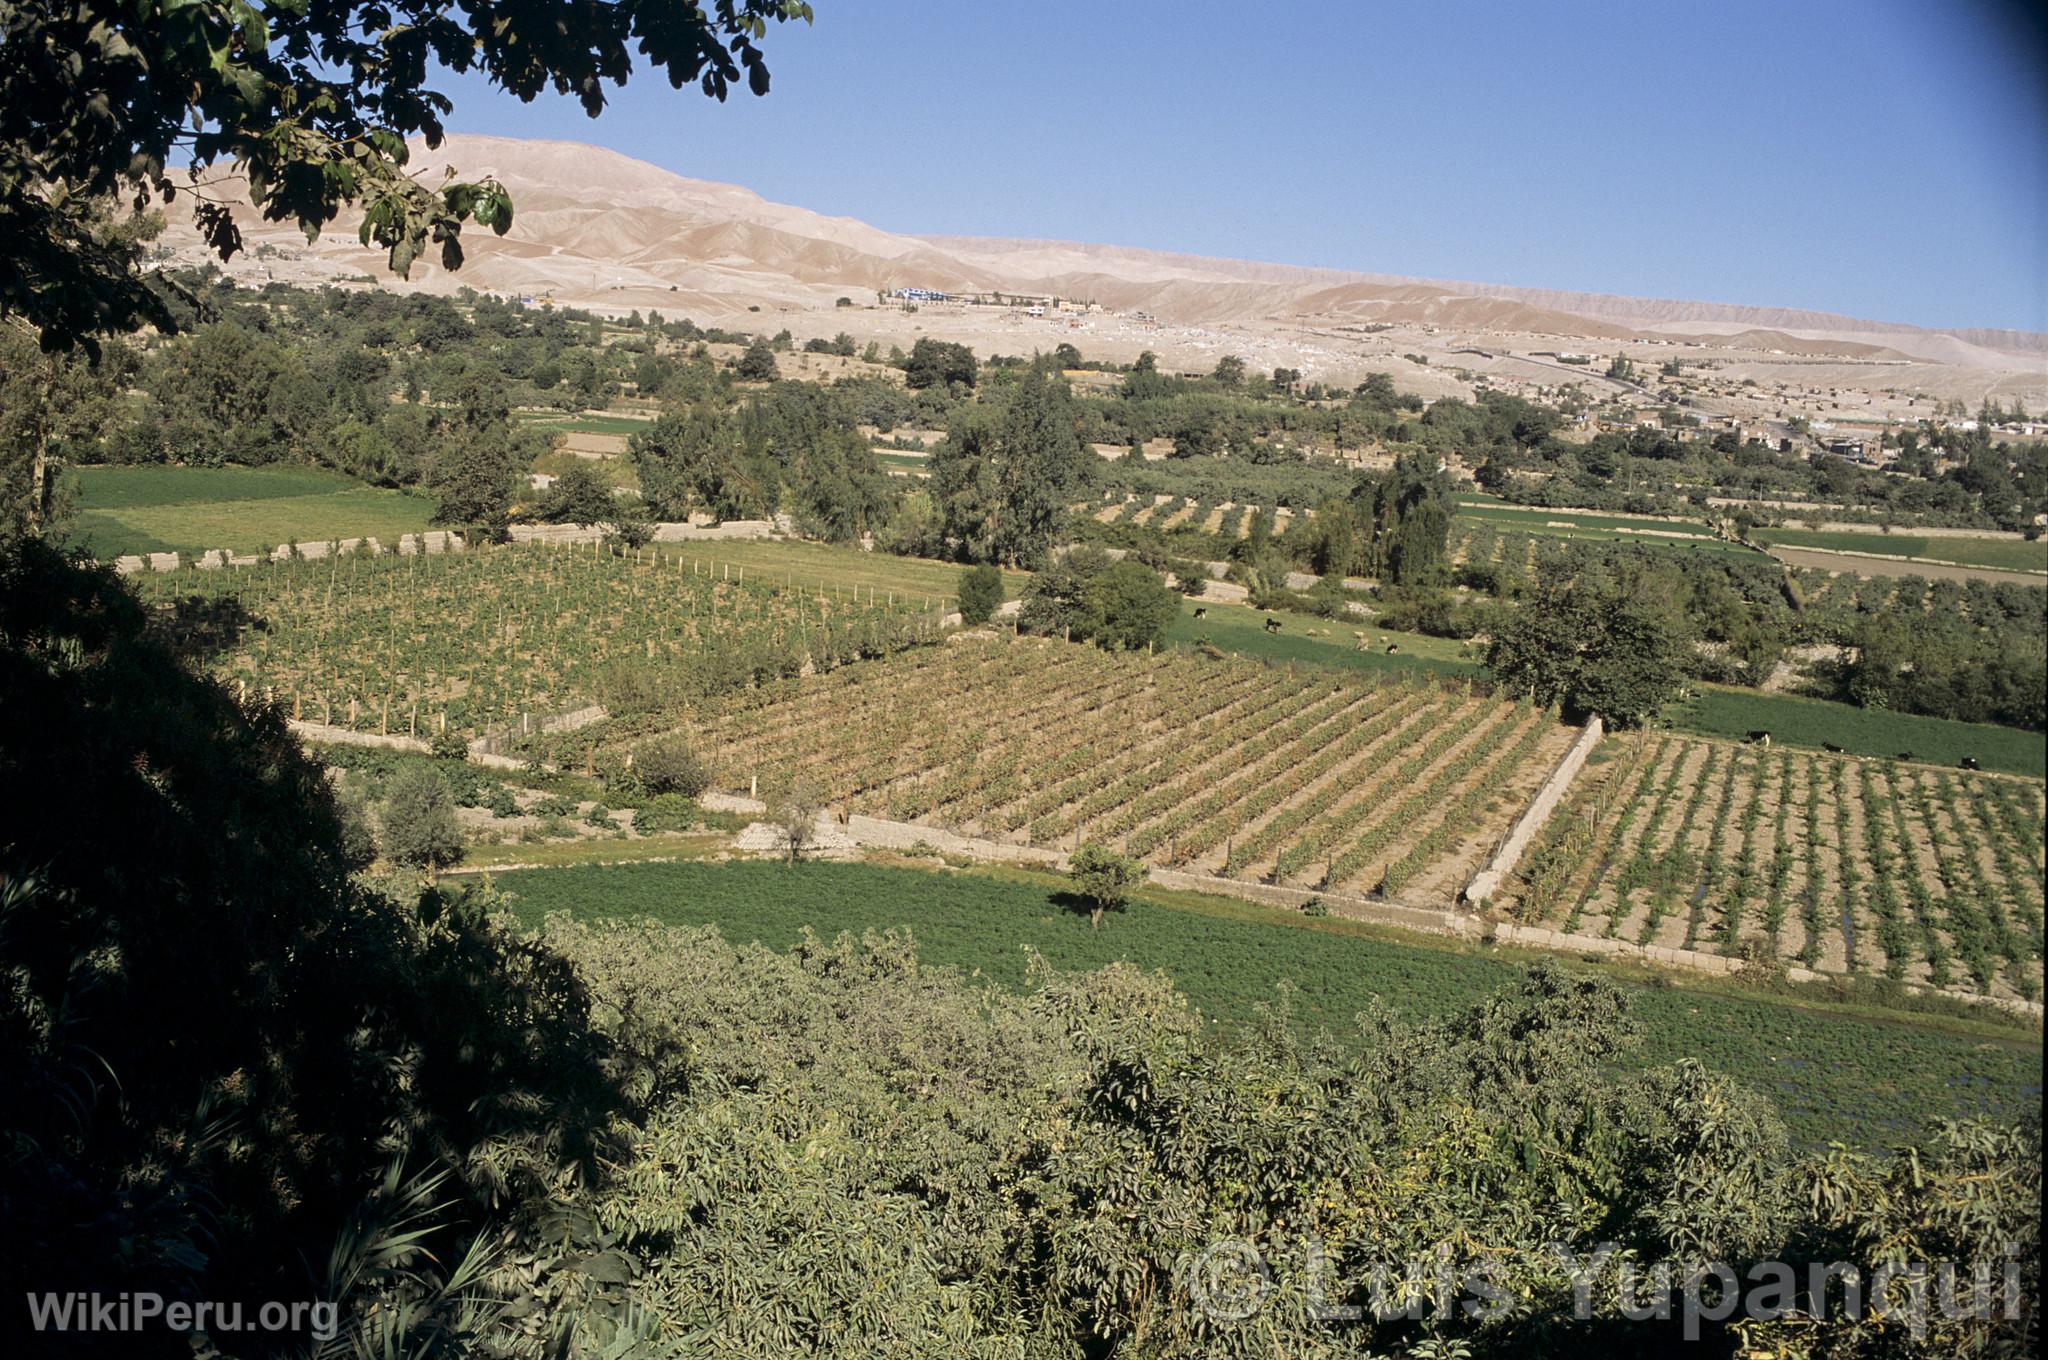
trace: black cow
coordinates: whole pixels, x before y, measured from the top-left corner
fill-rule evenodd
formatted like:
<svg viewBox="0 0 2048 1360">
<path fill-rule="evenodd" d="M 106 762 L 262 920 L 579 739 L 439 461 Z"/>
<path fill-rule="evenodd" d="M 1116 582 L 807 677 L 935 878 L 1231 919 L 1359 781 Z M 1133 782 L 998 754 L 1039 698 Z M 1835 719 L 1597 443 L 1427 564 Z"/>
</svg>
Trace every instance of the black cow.
<svg viewBox="0 0 2048 1360">
<path fill-rule="evenodd" d="M 1959 762 L 1962 769 L 1974 771 L 1981 769 L 1979 762 L 1976 757 L 1969 755 L 1964 755 Z"/>
<path fill-rule="evenodd" d="M 1907 751 L 1902 751 L 1897 754 L 1896 759 L 1902 761 L 1913 761 L 1915 758 L 1914 753 Z"/>
<path fill-rule="evenodd" d="M 1276 633 L 1282 631 L 1282 624 L 1280 620 L 1268 616 L 1264 621 L 1264 630 L 1269 633 Z"/>
<path fill-rule="evenodd" d="M 1386 649 L 1386 653 L 1390 655 L 1399 652 L 1399 644 L 1390 642 Z"/>
<path fill-rule="evenodd" d="M 1206 607 L 1196 607 L 1193 611 L 1193 618 L 1200 619 L 1206 617 Z"/>
<path fill-rule="evenodd" d="M 1770 746 L 1771 736 L 1767 730 L 1752 730 L 1747 735 L 1748 741 L 1766 747 Z"/>
<path fill-rule="evenodd" d="M 1825 741 L 1820 744 L 1825 752 L 1840 754 L 1844 752 L 1844 748 L 1834 743 Z"/>
</svg>

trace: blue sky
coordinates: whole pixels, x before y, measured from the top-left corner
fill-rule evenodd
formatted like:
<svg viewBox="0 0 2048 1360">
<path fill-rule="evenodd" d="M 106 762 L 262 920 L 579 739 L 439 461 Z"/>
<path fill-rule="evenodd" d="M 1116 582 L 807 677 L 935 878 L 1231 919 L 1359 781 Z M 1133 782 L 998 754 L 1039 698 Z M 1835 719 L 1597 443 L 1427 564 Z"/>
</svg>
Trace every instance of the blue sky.
<svg viewBox="0 0 2048 1360">
<path fill-rule="evenodd" d="M 816 0 L 817 22 L 770 31 L 771 94 L 717 103 L 641 71 L 595 122 L 564 98 L 524 105 L 476 80 L 445 80 L 457 104 L 451 130 L 590 140 L 690 176 L 742 184 L 769 198 L 899 231 L 1061 238 L 1406 275 L 1814 309 L 1927 325 L 2048 329 L 2048 79 L 2039 30 L 1980 0 L 1685 0 L 1271 4 Z"/>
</svg>

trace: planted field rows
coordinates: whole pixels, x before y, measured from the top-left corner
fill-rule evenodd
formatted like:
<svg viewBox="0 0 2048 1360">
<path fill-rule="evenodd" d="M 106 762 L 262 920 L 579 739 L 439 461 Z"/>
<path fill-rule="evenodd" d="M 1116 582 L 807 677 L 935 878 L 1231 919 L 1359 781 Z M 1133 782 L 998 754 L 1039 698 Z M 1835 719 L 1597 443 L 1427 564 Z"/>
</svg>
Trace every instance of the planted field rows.
<svg viewBox="0 0 2048 1360">
<path fill-rule="evenodd" d="M 175 645 L 204 660 L 222 679 L 280 703 L 292 716 L 374 732 L 427 734 L 444 723 L 469 732 L 575 708 L 622 693 L 699 695 L 884 654 L 934 630 L 936 622 L 904 595 L 894 608 L 883 591 L 785 584 L 782 572 L 733 579 L 729 565 L 649 552 L 617 557 L 592 545 L 546 546 L 535 544 L 425 556 L 351 554 L 232 570 L 144 574 L 133 583 Z"/>
<path fill-rule="evenodd" d="M 1370 890 L 1447 903 L 1568 745 L 1574 732 L 1537 710 L 1476 694 L 1470 683 L 1271 666 L 1232 658 L 1118 656 L 1058 643 L 1018 640 L 961 642 L 734 699 L 701 720 L 693 736 L 737 792 L 759 778 L 799 769 L 845 810 L 1020 844 L 1064 848 L 1089 840 L 1108 843 L 1151 864 L 1303 887 Z"/>
<path fill-rule="evenodd" d="M 1518 871 L 1510 908 L 1521 919 L 1578 933 L 1789 962 L 1824 971 L 1868 974 L 1995 995 L 2039 999 L 2042 987 L 2044 881 L 2042 783 L 1913 764 L 1779 750 L 1661 734 L 1633 734 L 1611 742 L 1607 761 L 1587 770 Z"/>
</svg>

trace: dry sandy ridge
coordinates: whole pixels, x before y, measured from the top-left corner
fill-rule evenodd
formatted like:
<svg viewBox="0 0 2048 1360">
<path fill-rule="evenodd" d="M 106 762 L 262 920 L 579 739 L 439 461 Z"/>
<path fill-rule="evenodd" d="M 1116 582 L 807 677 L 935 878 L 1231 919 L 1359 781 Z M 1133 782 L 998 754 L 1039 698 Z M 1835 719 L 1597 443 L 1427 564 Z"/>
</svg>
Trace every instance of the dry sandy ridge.
<svg viewBox="0 0 2048 1360">
<path fill-rule="evenodd" d="M 1479 379 L 1514 388 L 1581 382 L 1596 396 L 1618 395 L 1592 368 L 1562 368 L 1557 352 L 1627 353 L 1652 367 L 1668 356 L 1711 368 L 1721 378 L 1872 394 L 1884 389 L 1976 402 L 1986 397 L 2048 405 L 2048 335 L 2007 331 L 1936 331 L 1819 313 L 1439 281 L 1203 257 L 1088 243 L 903 235 L 765 200 L 742 187 L 686 178 L 616 153 L 578 143 L 453 135 L 436 152 L 417 147 L 413 166 L 423 183 L 438 183 L 449 166 L 466 179 L 493 175 L 513 192 L 518 214 L 505 239 L 474 228 L 463 236 L 469 262 L 455 275 L 423 260 L 403 283 L 385 274 L 381 253 L 360 247 L 346 221 L 309 247 L 294 227 L 238 213 L 249 252 L 229 268 L 242 283 L 352 281 L 444 293 L 463 287 L 615 313 L 652 310 L 750 329 L 789 327 L 801 339 L 838 333 L 899 344 L 925 333 L 972 344 L 983 353 L 1028 353 L 1071 341 L 1090 355 L 1126 361 L 1149 348 L 1171 369 L 1204 372 L 1226 352 L 1243 355 L 1254 369 L 1300 368 L 1312 379 L 1346 382 L 1381 371 L 1422 396 L 1469 395 Z M 1089 299 L 1104 309 L 1080 316 L 1029 317 L 1018 308 L 878 305 L 878 293 L 908 287 Z M 165 243 L 185 262 L 204 258 L 185 211 L 189 194 L 173 205 Z"/>
</svg>

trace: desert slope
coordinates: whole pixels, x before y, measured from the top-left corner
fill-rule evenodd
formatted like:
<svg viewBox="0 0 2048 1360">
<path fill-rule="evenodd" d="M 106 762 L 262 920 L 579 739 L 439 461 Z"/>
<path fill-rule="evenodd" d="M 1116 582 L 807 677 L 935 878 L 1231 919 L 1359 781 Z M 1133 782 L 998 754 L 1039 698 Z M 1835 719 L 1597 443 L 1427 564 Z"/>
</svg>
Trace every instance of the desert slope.
<svg viewBox="0 0 2048 1360">
<path fill-rule="evenodd" d="M 670 308 L 719 319 L 757 309 L 804 311 L 898 287 L 1039 294 L 1092 300 L 1122 311 L 1142 310 L 1183 326 L 1301 324 L 1330 328 L 1394 325 L 1482 334 L 1692 343 L 1826 359 L 1908 361 L 2030 374 L 2048 368 L 2048 335 L 2000 330 L 1942 331 L 1807 311 L 1434 280 L 1208 257 L 1111 245 L 1038 240 L 906 235 L 769 201 L 742 187 L 688 178 L 607 150 L 577 143 L 453 135 L 436 151 L 416 147 L 414 166 L 423 182 L 436 183 L 448 166 L 464 177 L 495 176 L 513 192 L 518 214 L 507 238 L 466 232 L 469 261 L 457 277 L 424 262 L 405 286 L 441 292 L 464 286 L 611 310 Z M 289 224 L 267 224 L 240 213 L 249 250 L 263 246 L 260 277 L 308 283 L 383 274 L 379 253 L 360 248 L 347 224 L 309 247 Z M 201 248 L 179 204 L 167 240 L 180 258 L 197 261 Z M 237 183 L 222 176 L 215 192 L 233 196 Z"/>
</svg>

